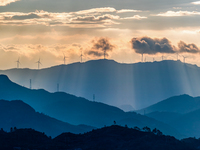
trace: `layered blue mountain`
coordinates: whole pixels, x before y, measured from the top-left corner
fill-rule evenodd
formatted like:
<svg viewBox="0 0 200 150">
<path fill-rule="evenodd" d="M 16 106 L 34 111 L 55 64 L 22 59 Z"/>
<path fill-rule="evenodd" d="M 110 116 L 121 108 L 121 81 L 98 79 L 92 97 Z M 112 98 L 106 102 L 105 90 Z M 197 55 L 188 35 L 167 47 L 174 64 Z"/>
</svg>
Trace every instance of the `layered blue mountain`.
<svg viewBox="0 0 200 150">
<path fill-rule="evenodd" d="M 168 124 L 172 126 L 185 135 L 189 137 L 194 137 L 199 138 L 200 136 L 200 109 L 193 111 L 176 118 L 176 119 L 173 120 Z"/>
<path fill-rule="evenodd" d="M 105 126 L 112 125 L 114 121 L 118 124 L 123 125 L 128 125 L 129 127 L 133 127 L 137 126 L 141 128 L 147 126 L 151 128 L 156 128 L 163 132 L 164 134 L 168 135 L 172 135 L 178 138 L 184 137 L 178 132 L 173 128 L 168 125 L 154 119 L 149 118 L 145 116 L 140 115 L 133 112 L 127 113 L 116 107 L 101 103 L 97 102 L 93 102 L 80 97 L 78 97 L 62 92 L 50 93 L 44 90 L 32 90 L 25 87 L 19 85 L 10 81 L 8 77 L 4 75 L 0 75 L 0 99 L 13 100 L 19 99 L 23 101 L 33 107 L 36 111 L 41 112 L 62 121 L 72 124 L 76 125 L 83 124 L 96 127 L 101 127 Z"/>
<path fill-rule="evenodd" d="M 200 97 L 192 97 L 188 95 L 181 95 L 179 96 L 175 96 L 162 101 L 141 110 L 137 111 L 138 112 L 143 114 L 144 112 L 146 116 L 147 116 L 155 119 L 168 124 L 173 127 L 180 132 L 189 137 L 194 137 L 199 138 L 200 136 L 200 127 L 199 129 L 200 123 Z"/>
<path fill-rule="evenodd" d="M 5 131 L 10 131 L 11 127 L 14 131 L 14 128 L 31 128 L 41 132 L 45 132 L 48 136 L 55 137 L 64 132 L 78 133 L 82 133 L 90 131 L 94 128 L 81 125 L 79 126 L 72 125 L 68 123 L 63 122 L 53 118 L 37 112 L 30 106 L 23 102 L 19 100 L 9 101 L 4 100 L 0 100 L 0 128 L 1 128 Z"/>
<path fill-rule="evenodd" d="M 118 63 L 112 60 L 94 60 L 83 63 L 72 63 L 74 64 L 56 66 L 49 68 L 39 70 L 25 69 L 19 69 L 1 70 L 0 73 L 5 74 L 13 81 L 28 88 L 30 87 L 30 79 L 32 79 L 32 88 L 37 89 L 43 88 L 48 91 L 53 92 L 57 91 L 57 84 L 59 84 L 59 90 L 65 92 L 78 96 L 85 97 L 86 99 L 93 100 L 93 96 L 95 93 L 95 101 L 101 102 L 115 106 L 126 106 L 130 105 L 136 110 L 149 106 L 162 100 L 176 95 L 187 94 L 194 96 L 198 96 L 200 92 L 200 68 L 195 65 L 186 64 L 180 61 L 166 60 L 159 62 L 150 62 L 130 64 L 124 64 Z"/>
<path fill-rule="evenodd" d="M 185 95 L 175 96 L 174 96 L 159 102 L 150 106 L 137 111 L 138 112 L 142 114 L 145 112 L 147 114 L 154 112 L 168 112 L 182 114 L 188 113 L 195 110 L 200 109 L 200 97 L 194 97 L 184 94 Z"/>
</svg>

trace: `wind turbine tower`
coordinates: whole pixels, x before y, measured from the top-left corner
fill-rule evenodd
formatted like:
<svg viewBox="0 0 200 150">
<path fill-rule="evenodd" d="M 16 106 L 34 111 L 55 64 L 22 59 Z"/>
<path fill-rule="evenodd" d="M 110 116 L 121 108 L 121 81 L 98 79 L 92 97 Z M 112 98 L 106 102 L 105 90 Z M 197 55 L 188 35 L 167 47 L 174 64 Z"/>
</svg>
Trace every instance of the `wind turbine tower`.
<svg viewBox="0 0 200 150">
<path fill-rule="evenodd" d="M 142 55 L 142 60 L 141 60 L 143 63 L 143 52 Z"/>
<path fill-rule="evenodd" d="M 162 60 L 163 62 L 164 58 L 167 58 L 167 56 L 163 56 L 163 54 L 161 58 L 162 58 Z"/>
<path fill-rule="evenodd" d="M 162 62 L 164 58 L 164 57 L 162 54 Z"/>
<path fill-rule="evenodd" d="M 64 57 L 63 60 L 64 60 L 64 64 L 65 64 L 66 58 L 67 58 L 63 52 Z"/>
<path fill-rule="evenodd" d="M 106 59 L 106 50 L 104 50 L 104 59 Z"/>
<path fill-rule="evenodd" d="M 184 64 L 185 63 L 185 59 L 188 57 L 182 55 L 183 59 Z"/>
<path fill-rule="evenodd" d="M 30 89 L 32 89 L 32 80 L 30 78 Z"/>
<path fill-rule="evenodd" d="M 83 55 L 81 50 L 81 56 L 80 54 L 81 59 L 81 63 L 82 63 L 82 59 Z"/>
<path fill-rule="evenodd" d="M 40 57 L 39 59 L 36 63 L 38 64 L 38 69 L 40 69 L 40 65 L 42 65 L 40 61 Z"/>
<path fill-rule="evenodd" d="M 180 56 L 177 52 L 177 62 L 179 60 L 178 57 Z"/>
<path fill-rule="evenodd" d="M 20 62 L 18 57 L 18 60 L 16 61 L 17 65 L 17 68 L 19 68 Z"/>
<path fill-rule="evenodd" d="M 59 92 L 59 84 L 57 84 L 57 92 Z"/>
<path fill-rule="evenodd" d="M 95 101 L 95 94 L 93 94 L 93 101 Z"/>
</svg>

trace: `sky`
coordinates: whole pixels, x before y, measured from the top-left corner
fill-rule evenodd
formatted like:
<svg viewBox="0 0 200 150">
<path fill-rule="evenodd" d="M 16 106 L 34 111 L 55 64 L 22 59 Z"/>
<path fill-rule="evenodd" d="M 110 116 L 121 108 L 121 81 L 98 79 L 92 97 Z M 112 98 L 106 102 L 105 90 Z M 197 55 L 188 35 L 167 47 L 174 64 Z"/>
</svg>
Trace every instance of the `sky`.
<svg viewBox="0 0 200 150">
<path fill-rule="evenodd" d="M 65 59 L 66 64 L 81 61 L 81 53 L 83 62 L 96 59 L 108 59 L 112 59 L 120 63 L 134 63 L 141 62 L 143 57 L 143 61 L 149 62 L 156 61 L 161 61 L 162 59 L 175 60 L 179 59 L 183 62 L 194 64 L 200 66 L 200 45 L 199 41 L 200 37 L 200 1 L 188 0 L 122 0 L 70 0 L 0 0 L 0 69 L 16 68 L 18 59 L 20 62 L 20 68 L 28 68 L 37 69 L 38 66 L 36 62 L 40 59 L 41 63 L 41 68 L 46 68 L 51 66 L 63 64 Z"/>
</svg>

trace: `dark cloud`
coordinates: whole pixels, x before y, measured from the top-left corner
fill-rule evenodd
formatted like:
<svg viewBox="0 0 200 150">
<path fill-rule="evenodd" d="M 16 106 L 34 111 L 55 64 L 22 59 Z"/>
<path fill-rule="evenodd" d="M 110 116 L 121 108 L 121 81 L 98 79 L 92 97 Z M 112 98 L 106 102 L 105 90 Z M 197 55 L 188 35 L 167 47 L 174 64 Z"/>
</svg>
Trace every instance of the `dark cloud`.
<svg viewBox="0 0 200 150">
<path fill-rule="evenodd" d="M 181 41 L 178 43 L 179 51 L 180 52 L 195 53 L 199 53 L 200 51 L 200 49 L 194 44 L 186 44 L 185 42 Z"/>
<path fill-rule="evenodd" d="M 88 52 L 88 55 L 93 55 L 99 57 L 104 56 L 104 52 L 94 51 L 92 50 Z M 108 56 L 107 52 L 105 55 Z"/>
<path fill-rule="evenodd" d="M 88 53 L 88 55 L 93 55 L 99 57 L 104 56 L 102 55 L 108 56 L 108 53 L 106 52 L 111 51 L 116 47 L 110 43 L 109 39 L 105 38 L 100 38 L 96 40 L 94 40 L 92 41 L 93 45 L 91 49 Z"/>
<path fill-rule="evenodd" d="M 26 15 L 17 15 L 10 17 L 4 17 L 5 20 L 23 20 L 30 19 L 41 18 L 41 17 L 33 13 Z"/>
<path fill-rule="evenodd" d="M 141 38 L 134 38 L 131 40 L 132 46 L 132 47 L 135 51 L 136 53 L 143 54 L 149 54 L 166 53 L 176 53 L 175 48 L 167 38 L 157 39 L 158 38 L 153 39 L 149 37 L 143 37 Z"/>
</svg>

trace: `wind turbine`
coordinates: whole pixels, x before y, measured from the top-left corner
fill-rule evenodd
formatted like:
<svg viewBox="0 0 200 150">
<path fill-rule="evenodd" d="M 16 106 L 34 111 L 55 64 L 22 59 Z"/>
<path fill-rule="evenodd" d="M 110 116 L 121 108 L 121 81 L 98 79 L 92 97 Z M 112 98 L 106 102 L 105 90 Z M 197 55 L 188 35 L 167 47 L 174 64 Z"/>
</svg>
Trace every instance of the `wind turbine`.
<svg viewBox="0 0 200 150">
<path fill-rule="evenodd" d="M 81 59 L 81 63 L 82 63 L 82 59 L 83 55 L 81 50 L 81 56 L 80 54 Z"/>
<path fill-rule="evenodd" d="M 163 56 L 163 54 L 161 57 L 163 62 L 164 58 L 167 58 L 167 56 Z"/>
<path fill-rule="evenodd" d="M 146 58 L 145 56 L 144 62 L 146 62 Z"/>
<path fill-rule="evenodd" d="M 142 60 L 141 60 L 143 63 L 143 53 L 141 54 L 142 56 Z"/>
<path fill-rule="evenodd" d="M 40 57 L 39 59 L 36 63 L 38 64 L 38 70 L 40 67 L 40 63 L 42 65 L 40 61 Z"/>
<path fill-rule="evenodd" d="M 177 56 L 177 62 L 179 60 L 178 57 L 181 56 L 177 53 L 176 52 Z"/>
<path fill-rule="evenodd" d="M 63 52 L 64 58 L 63 57 L 64 63 L 65 64 L 66 57 L 67 59 L 68 57 L 67 58 Z"/>
<path fill-rule="evenodd" d="M 188 57 L 182 55 L 183 59 L 184 64 L 185 63 L 185 59 Z"/>
<path fill-rule="evenodd" d="M 16 60 L 17 66 L 18 69 L 20 64 L 21 64 L 19 60 L 19 57 L 17 61 Z"/>
</svg>

